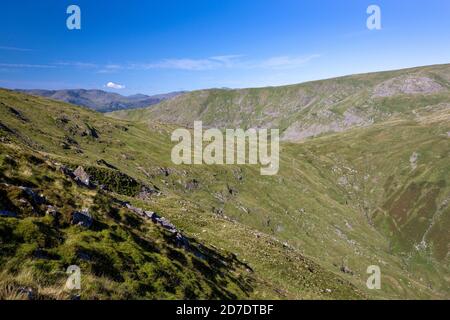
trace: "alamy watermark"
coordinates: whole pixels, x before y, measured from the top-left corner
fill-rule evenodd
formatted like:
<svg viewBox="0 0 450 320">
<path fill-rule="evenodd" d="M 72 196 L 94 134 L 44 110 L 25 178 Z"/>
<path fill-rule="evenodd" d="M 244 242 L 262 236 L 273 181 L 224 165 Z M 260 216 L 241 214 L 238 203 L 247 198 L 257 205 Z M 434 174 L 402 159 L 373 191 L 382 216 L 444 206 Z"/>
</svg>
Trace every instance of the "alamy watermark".
<svg viewBox="0 0 450 320">
<path fill-rule="evenodd" d="M 367 268 L 367 273 L 371 275 L 369 277 L 367 280 L 366 285 L 368 289 L 373 290 L 380 290 L 381 288 L 381 270 L 379 266 L 375 265 L 372 265 Z"/>
<path fill-rule="evenodd" d="M 225 137 L 221 130 L 213 128 L 203 131 L 203 126 L 201 121 L 194 121 L 193 138 L 190 131 L 182 128 L 177 129 L 172 133 L 171 140 L 179 143 L 173 147 L 171 154 L 172 162 L 177 165 L 183 164 L 230 165 L 235 164 L 242 165 L 244 164 L 261 165 L 260 171 L 261 175 L 274 175 L 278 173 L 279 167 L 279 129 L 249 129 L 245 131 L 242 129 L 225 129 Z M 207 145 L 203 147 L 205 141 Z"/>
<path fill-rule="evenodd" d="M 81 290 L 81 268 L 75 265 L 72 265 L 67 268 L 66 273 L 70 275 L 69 276 L 64 287 L 68 290 Z"/>
<path fill-rule="evenodd" d="M 66 21 L 66 25 L 69 30 L 80 30 L 81 28 L 81 10 L 79 6 L 75 5 L 71 5 L 67 7 L 66 13 L 70 15 L 67 19 Z"/>
<path fill-rule="evenodd" d="M 381 8 L 377 5 L 370 5 L 367 9 L 367 14 L 370 15 L 367 20 L 366 24 L 368 29 L 371 30 L 381 30 L 382 27 L 381 22 Z"/>
</svg>

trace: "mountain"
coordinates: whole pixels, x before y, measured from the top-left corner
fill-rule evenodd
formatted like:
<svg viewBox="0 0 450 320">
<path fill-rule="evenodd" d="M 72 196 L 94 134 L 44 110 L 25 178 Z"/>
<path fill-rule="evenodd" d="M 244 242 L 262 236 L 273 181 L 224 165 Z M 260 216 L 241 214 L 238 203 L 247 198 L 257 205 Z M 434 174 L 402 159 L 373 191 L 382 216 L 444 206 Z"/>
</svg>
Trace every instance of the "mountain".
<svg viewBox="0 0 450 320">
<path fill-rule="evenodd" d="M 0 297 L 71 298 L 62 288 L 67 276 L 65 272 L 69 265 L 79 265 L 85 281 L 79 293 L 82 299 L 222 298 L 255 299 L 449 299 L 450 295 L 450 161 L 450 132 L 449 65 L 443 65 L 333 79 L 279 88 L 231 90 L 228 98 L 222 90 L 208 90 L 189 93 L 146 109 L 104 115 L 69 104 L 7 90 L 0 91 Z M 289 114 L 241 113 L 242 121 L 234 117 L 235 108 L 242 106 L 258 110 L 276 106 L 281 110 L 301 104 L 294 93 L 302 90 L 315 93 L 303 114 L 294 107 L 291 117 L 326 126 L 331 120 L 341 124 L 338 109 L 344 114 L 360 105 L 360 113 L 373 116 L 373 121 L 358 125 L 335 127 L 307 139 L 297 136 L 280 143 L 280 170 L 276 176 L 261 176 L 258 165 L 174 165 L 171 160 L 171 133 L 178 127 L 199 119 L 225 130 L 240 122 L 244 126 L 268 126 L 268 118 L 274 123 L 286 123 L 284 133 L 290 126 Z M 379 265 L 381 272 L 381 290 L 367 289 L 368 266 Z M 335 109 L 324 102 L 344 91 L 348 99 L 336 99 Z M 230 108 L 219 108 L 219 101 L 228 101 Z M 326 109 L 334 113 L 332 118 L 325 117 Z M 310 106 L 318 113 L 314 119 Z M 162 110 L 170 111 L 165 119 Z"/>
<path fill-rule="evenodd" d="M 185 92 L 175 92 L 150 96 L 141 94 L 125 96 L 115 93 L 107 92 L 100 90 L 87 90 L 83 89 L 63 90 L 37 90 L 17 90 L 17 91 L 70 103 L 82 106 L 101 112 L 108 112 L 118 110 L 148 107 L 179 95 L 183 94 Z"/>
<path fill-rule="evenodd" d="M 112 116 L 124 119 L 144 121 L 147 119 L 189 126 L 193 125 L 194 120 L 202 120 L 205 126 L 224 128 L 241 128 L 258 127 L 277 128 L 281 130 L 283 141 L 297 141 L 333 132 L 340 132 L 357 127 L 364 127 L 387 120 L 396 115 L 414 116 L 414 111 L 430 106 L 448 102 L 450 98 L 450 64 L 383 72 L 348 76 L 339 78 L 286 86 L 235 90 L 224 90 L 218 89 L 194 91 L 159 104 L 151 108 L 116 112 Z"/>
</svg>

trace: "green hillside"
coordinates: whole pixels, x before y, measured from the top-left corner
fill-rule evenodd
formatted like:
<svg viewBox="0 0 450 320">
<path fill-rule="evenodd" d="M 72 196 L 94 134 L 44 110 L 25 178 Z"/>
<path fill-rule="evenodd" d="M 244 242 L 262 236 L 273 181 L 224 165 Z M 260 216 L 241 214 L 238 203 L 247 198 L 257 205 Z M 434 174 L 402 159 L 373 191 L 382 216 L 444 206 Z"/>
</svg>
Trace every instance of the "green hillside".
<svg viewBox="0 0 450 320">
<path fill-rule="evenodd" d="M 383 72 L 348 76 L 339 78 L 286 86 L 235 90 L 217 89 L 194 91 L 145 109 L 116 111 L 110 115 L 114 117 L 136 121 L 157 120 L 167 123 L 174 123 L 192 127 L 194 120 L 202 120 L 204 125 L 222 128 L 248 127 L 261 127 L 278 128 L 283 132 L 282 139 L 290 141 L 296 141 L 330 132 L 340 132 L 356 127 L 364 127 L 387 120 L 395 115 L 411 116 L 415 109 L 450 101 L 450 64 Z"/>
<path fill-rule="evenodd" d="M 450 178 L 450 101 L 449 97 L 450 65 L 340 78 L 287 87 L 240 90 L 212 90 L 189 93 L 149 109 L 113 114 L 126 120 L 112 118 L 75 106 L 0 89 L 1 210 L 16 213 L 16 217 L 0 216 L 0 295 L 10 296 L 29 286 L 43 298 L 67 297 L 58 291 L 67 265 L 78 264 L 86 274 L 80 298 L 232 298 L 329 299 L 450 298 L 449 224 Z M 356 124 L 352 121 L 334 127 L 338 133 L 325 135 L 318 129 L 316 138 L 297 143 L 285 142 L 281 145 L 279 175 L 261 177 L 258 166 L 175 166 L 170 159 L 170 134 L 175 127 L 167 122 L 189 125 L 196 119 L 221 128 L 237 126 L 279 126 L 293 133 L 288 140 L 303 138 L 295 128 L 297 120 L 310 126 L 320 124 L 341 115 L 344 120 L 354 119 L 354 109 L 367 122 Z M 189 243 L 189 247 L 166 228 L 136 214 L 123 203 L 154 212 L 170 221 Z M 369 265 L 379 265 L 382 272 L 382 290 L 369 290 L 366 286 Z M 81 165 L 94 183 L 91 189 L 81 185 L 61 170 L 62 166 L 72 171 Z M 88 209 L 95 220 L 89 229 L 71 223 L 72 212 Z M 48 203 L 38 206 L 24 196 L 20 187 L 29 187 L 37 194 L 43 194 Z M 45 213 L 47 205 L 55 206 L 59 219 Z M 45 277 L 50 272 L 56 273 L 54 278 Z"/>
<path fill-rule="evenodd" d="M 269 235 L 261 234 L 244 224 L 214 214 L 209 207 L 201 207 L 188 197 L 184 182 L 193 180 L 195 173 L 170 167 L 170 149 L 166 127 L 158 126 L 154 128 L 109 119 L 86 109 L 1 89 L 1 177 L 0 189 L 2 194 L 0 224 L 1 267 L 0 294 L 2 298 L 26 297 L 30 287 L 35 298 L 70 298 L 70 293 L 62 291 L 66 268 L 73 264 L 79 265 L 83 271 L 81 298 L 120 299 L 133 298 L 214 298 L 268 298 L 277 299 L 324 298 L 360 298 L 366 296 L 349 282 L 304 256 L 300 251 L 288 247 Z M 164 228 L 139 216 L 124 206 L 125 200 L 137 208 L 153 211 L 172 222 L 188 241 L 188 247 Z M 76 169 L 80 164 L 98 183 L 90 188 L 77 183 L 63 171 Z M 88 209 L 94 221 L 90 228 L 72 224 L 73 213 Z M 148 192 L 143 196 L 140 191 L 143 186 L 157 193 Z M 46 200 L 36 203 L 35 196 Z M 30 188 L 33 196 L 28 195 L 25 188 Z"/>
</svg>

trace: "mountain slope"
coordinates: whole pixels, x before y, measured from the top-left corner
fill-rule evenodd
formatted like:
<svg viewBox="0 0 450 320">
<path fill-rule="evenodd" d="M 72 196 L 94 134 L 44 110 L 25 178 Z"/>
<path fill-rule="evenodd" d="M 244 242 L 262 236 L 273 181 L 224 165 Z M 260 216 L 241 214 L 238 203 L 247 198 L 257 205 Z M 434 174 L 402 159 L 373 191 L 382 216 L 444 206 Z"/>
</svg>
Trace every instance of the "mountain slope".
<svg viewBox="0 0 450 320">
<path fill-rule="evenodd" d="M 189 237 L 212 248 L 232 252 L 237 259 L 251 270 L 251 291 L 231 291 L 239 297 L 262 298 L 433 298 L 448 299 L 450 290 L 449 249 L 448 227 L 449 223 L 449 200 L 450 104 L 442 102 L 422 108 L 415 108 L 414 112 L 393 114 L 387 121 L 309 140 L 302 143 L 282 143 L 280 154 L 280 171 L 277 176 L 263 177 L 256 166 L 174 166 L 170 159 L 172 126 L 151 121 L 133 122 L 112 119 L 84 109 L 53 101 L 2 90 L 0 102 L 2 142 L 9 148 L 24 148 L 33 154 L 75 167 L 81 165 L 105 186 L 114 198 L 157 213 L 167 218 Z M 366 270 L 369 265 L 379 265 L 382 271 L 382 290 L 368 290 L 365 284 L 368 277 Z M 155 195 L 149 191 L 142 197 L 132 182 L 125 190 L 120 189 L 123 174 L 150 188 L 158 188 Z M 417 106 L 422 103 L 423 95 L 417 95 Z M 12 151 L 1 151 L 11 157 L 15 157 Z M 38 186 L 46 181 L 33 182 Z M 22 180 L 12 179 L 17 184 Z"/>
<path fill-rule="evenodd" d="M 30 287 L 35 298 L 69 298 L 69 293 L 62 291 L 65 269 L 72 264 L 80 265 L 83 274 L 81 298 L 285 298 L 294 299 L 365 298 L 365 294 L 349 281 L 332 271 L 326 269 L 294 247 L 286 245 L 276 238 L 237 221 L 211 212 L 211 207 L 196 204 L 193 190 L 186 185 L 196 177 L 202 181 L 217 169 L 212 168 L 203 173 L 172 167 L 170 162 L 169 127 L 157 125 L 153 127 L 114 120 L 82 108 L 37 97 L 1 90 L 0 95 L 1 190 L 2 194 L 0 225 L 0 294 L 4 297 L 24 294 Z M 139 215 L 134 208 L 155 212 L 173 223 L 189 244 L 179 240 L 177 235 L 163 227 L 166 223 L 155 223 Z M 81 165 L 95 185 L 89 187 L 78 184 L 65 170 L 72 170 Z M 86 209 L 94 220 L 91 227 L 79 226 L 73 219 Z M 31 188 L 32 194 L 46 200 L 39 204 L 21 191 Z"/>
<path fill-rule="evenodd" d="M 86 107 L 101 112 L 107 112 L 124 109 L 130 109 L 148 107 L 179 95 L 183 94 L 183 92 L 175 92 L 166 94 L 162 94 L 150 96 L 140 94 L 128 96 L 123 96 L 119 94 L 97 90 L 71 89 L 73 90 L 17 90 L 17 91 L 48 98 Z"/>
<path fill-rule="evenodd" d="M 204 125 L 221 128 L 252 127 L 277 128 L 281 130 L 283 140 L 296 141 L 332 132 L 341 132 L 351 128 L 367 126 L 387 120 L 394 115 L 413 116 L 413 111 L 427 106 L 450 101 L 450 64 L 384 72 L 356 75 L 289 86 L 234 90 L 222 90 L 218 89 L 195 91 L 161 103 L 151 108 L 116 112 L 110 116 L 137 121 L 154 120 L 188 126 L 192 126 L 195 120 L 202 120 Z"/>
</svg>

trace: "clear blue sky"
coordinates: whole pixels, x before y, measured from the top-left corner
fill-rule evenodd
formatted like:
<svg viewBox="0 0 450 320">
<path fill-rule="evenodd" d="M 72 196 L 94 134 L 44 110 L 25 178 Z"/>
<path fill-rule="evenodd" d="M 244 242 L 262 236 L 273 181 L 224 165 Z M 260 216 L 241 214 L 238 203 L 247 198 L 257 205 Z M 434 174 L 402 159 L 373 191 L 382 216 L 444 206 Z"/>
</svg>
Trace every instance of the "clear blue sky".
<svg viewBox="0 0 450 320">
<path fill-rule="evenodd" d="M 98 0 L 17 0 L 2 2 L 0 14 L 0 87 L 57 89 L 68 88 L 93 88 L 104 89 L 108 82 L 124 85 L 122 89 L 106 89 L 124 94 L 143 93 L 149 94 L 216 87 L 248 87 L 289 84 L 349 74 L 450 62 L 450 1 L 446 0 L 332 0 L 162 0 L 130 0 L 126 1 Z M 382 30 L 372 32 L 366 28 L 367 8 L 371 4 L 380 5 L 382 12 Z M 81 7 L 82 29 L 70 31 L 66 27 L 66 9 L 71 3 Z"/>
</svg>

